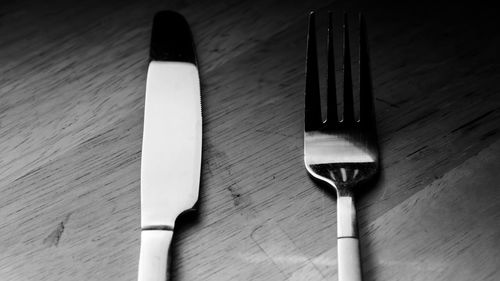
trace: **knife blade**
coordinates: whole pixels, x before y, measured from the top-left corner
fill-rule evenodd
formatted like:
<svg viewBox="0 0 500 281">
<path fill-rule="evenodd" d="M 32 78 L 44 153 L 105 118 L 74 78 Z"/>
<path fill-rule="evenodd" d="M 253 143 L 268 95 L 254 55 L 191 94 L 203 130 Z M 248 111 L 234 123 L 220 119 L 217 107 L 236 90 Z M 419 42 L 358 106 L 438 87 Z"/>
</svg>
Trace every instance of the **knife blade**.
<svg viewBox="0 0 500 281">
<path fill-rule="evenodd" d="M 149 64 L 146 85 L 141 170 L 141 241 L 138 281 L 164 281 L 168 279 L 169 251 L 176 219 L 182 212 L 193 207 L 198 198 L 201 163 L 202 121 L 199 77 L 193 40 L 189 26 L 183 16 L 173 11 L 163 11 L 156 14 L 154 18 L 151 39 Z"/>
</svg>

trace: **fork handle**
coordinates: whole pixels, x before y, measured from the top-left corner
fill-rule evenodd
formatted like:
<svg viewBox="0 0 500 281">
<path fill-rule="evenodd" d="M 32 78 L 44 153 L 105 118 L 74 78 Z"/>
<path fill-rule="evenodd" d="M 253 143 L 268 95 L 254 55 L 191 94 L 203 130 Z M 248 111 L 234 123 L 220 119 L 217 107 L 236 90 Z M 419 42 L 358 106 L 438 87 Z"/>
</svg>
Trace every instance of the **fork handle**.
<svg viewBox="0 0 500 281">
<path fill-rule="evenodd" d="M 362 274 L 360 258 L 359 243 L 357 225 L 356 211 L 354 201 L 352 196 L 339 196 L 337 202 L 337 214 L 338 262 L 338 281 L 362 281 Z"/>
<path fill-rule="evenodd" d="M 362 276 L 359 251 L 359 242 L 358 238 L 338 238 L 338 281 L 362 281 Z"/>
</svg>

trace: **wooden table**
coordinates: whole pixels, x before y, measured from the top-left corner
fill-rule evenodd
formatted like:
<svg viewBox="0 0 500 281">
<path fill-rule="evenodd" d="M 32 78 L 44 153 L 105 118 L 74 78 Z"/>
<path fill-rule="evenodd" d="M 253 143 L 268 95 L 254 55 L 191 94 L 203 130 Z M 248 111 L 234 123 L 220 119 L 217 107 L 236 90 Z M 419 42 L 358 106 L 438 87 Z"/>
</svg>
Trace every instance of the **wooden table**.
<svg viewBox="0 0 500 281">
<path fill-rule="evenodd" d="M 310 180 L 303 165 L 303 101 L 305 42 L 308 10 L 319 10 L 319 33 L 325 35 L 327 9 L 366 12 L 382 162 L 381 178 L 357 201 L 365 280 L 500 280 L 500 81 L 498 52 L 500 40 L 495 10 L 491 7 L 464 7 L 437 2 L 421 2 L 406 6 L 385 1 L 370 4 L 313 0 L 296 3 L 278 0 L 232 1 L 55 1 L 1 1 L 0 12 L 0 281 L 39 280 L 136 280 L 140 229 L 140 169 L 144 95 L 151 23 L 155 11 L 173 9 L 183 13 L 192 27 L 200 60 L 204 123 L 202 184 L 198 210 L 181 218 L 175 239 L 173 272 L 174 280 L 336 280 L 336 211 L 335 194 Z"/>
</svg>

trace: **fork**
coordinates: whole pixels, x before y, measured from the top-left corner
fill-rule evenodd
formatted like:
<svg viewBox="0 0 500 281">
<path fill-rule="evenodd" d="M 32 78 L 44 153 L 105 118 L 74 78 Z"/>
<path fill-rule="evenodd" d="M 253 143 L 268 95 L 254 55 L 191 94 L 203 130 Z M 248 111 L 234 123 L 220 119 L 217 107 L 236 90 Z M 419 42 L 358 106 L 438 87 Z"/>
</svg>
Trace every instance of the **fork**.
<svg viewBox="0 0 500 281">
<path fill-rule="evenodd" d="M 304 160 L 307 171 L 314 178 L 326 183 L 335 189 L 337 198 L 338 281 L 358 281 L 362 280 L 356 213 L 354 201 L 354 196 L 360 185 L 373 178 L 378 173 L 378 150 L 368 53 L 367 45 L 365 20 L 360 13 L 359 66 L 360 71 L 359 86 L 359 120 L 355 119 L 354 109 L 348 24 L 347 16 L 344 12 L 343 37 L 343 76 L 344 80 L 343 97 L 343 117 L 341 121 L 338 120 L 335 84 L 335 74 L 333 42 L 332 13 L 328 13 L 327 74 L 327 119 L 323 122 L 321 112 L 315 25 L 315 13 L 311 12 L 309 16 L 309 25 L 307 43 L 306 70 L 305 103 Z"/>
</svg>

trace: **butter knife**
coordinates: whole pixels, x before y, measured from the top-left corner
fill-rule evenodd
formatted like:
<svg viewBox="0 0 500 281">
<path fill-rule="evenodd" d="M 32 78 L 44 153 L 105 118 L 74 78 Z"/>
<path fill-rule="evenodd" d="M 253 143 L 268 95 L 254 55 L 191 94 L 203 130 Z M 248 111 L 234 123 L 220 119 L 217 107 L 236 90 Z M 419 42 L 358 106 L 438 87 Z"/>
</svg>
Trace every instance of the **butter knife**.
<svg viewBox="0 0 500 281">
<path fill-rule="evenodd" d="M 173 11 L 163 11 L 156 14 L 154 18 L 151 40 L 150 55 L 146 86 L 141 168 L 141 243 L 138 274 L 138 281 L 168 281 L 170 257 L 169 252 L 176 219 L 182 212 L 193 207 L 198 198 L 201 162 L 202 125 L 199 77 L 194 46 L 189 26 L 183 16 Z"/>
</svg>

